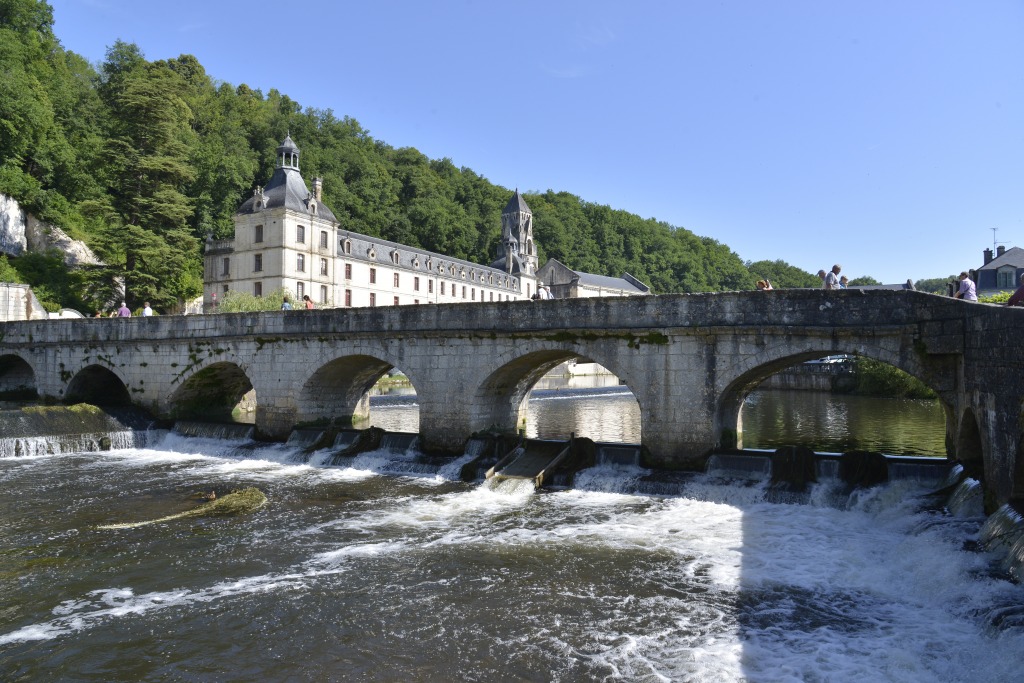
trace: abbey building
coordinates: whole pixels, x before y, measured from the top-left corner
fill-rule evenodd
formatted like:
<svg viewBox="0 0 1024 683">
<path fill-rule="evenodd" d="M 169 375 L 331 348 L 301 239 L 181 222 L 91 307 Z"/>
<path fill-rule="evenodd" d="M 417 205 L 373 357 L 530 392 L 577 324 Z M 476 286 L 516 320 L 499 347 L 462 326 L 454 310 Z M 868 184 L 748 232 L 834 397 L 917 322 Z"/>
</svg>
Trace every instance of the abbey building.
<svg viewBox="0 0 1024 683">
<path fill-rule="evenodd" d="M 277 149 L 277 166 L 269 182 L 241 205 L 235 215 L 234 239 L 207 240 L 204 257 L 204 310 L 209 311 L 231 290 L 262 296 L 281 290 L 296 302 L 308 296 L 320 307 L 357 307 L 435 303 L 507 301 L 531 298 L 538 290 L 538 257 L 534 240 L 532 212 L 517 190 L 502 213 L 502 239 L 497 260 L 486 266 L 346 230 L 322 200 L 322 179 L 314 179 L 311 192 L 298 170 L 300 150 L 288 136 Z M 630 279 L 604 278 L 610 282 L 623 284 L 618 292 L 614 286 L 606 294 L 644 294 L 650 290 L 627 275 Z M 565 287 L 554 287 L 560 297 L 586 295 Z M 560 264 L 559 277 L 564 280 L 566 268 Z"/>
</svg>

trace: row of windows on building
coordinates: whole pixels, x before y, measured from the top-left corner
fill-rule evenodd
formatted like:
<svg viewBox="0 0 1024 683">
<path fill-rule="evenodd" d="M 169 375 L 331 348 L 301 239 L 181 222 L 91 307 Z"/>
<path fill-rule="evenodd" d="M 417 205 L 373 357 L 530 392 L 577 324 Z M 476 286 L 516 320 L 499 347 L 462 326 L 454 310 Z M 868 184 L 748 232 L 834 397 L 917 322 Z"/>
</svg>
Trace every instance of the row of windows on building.
<svg viewBox="0 0 1024 683">
<path fill-rule="evenodd" d="M 296 272 L 306 273 L 306 254 L 296 254 Z M 263 254 L 254 254 L 253 272 L 263 272 Z M 320 275 L 329 276 L 329 259 L 320 257 Z M 230 257 L 223 257 L 222 262 L 222 276 L 230 276 Z M 344 279 L 352 280 L 352 263 L 344 263 Z M 372 267 L 369 270 L 369 284 L 377 284 L 377 269 Z M 420 291 L 420 276 L 413 276 L 413 287 L 414 291 Z M 393 286 L 396 288 L 400 287 L 400 273 L 393 273 Z M 428 279 L 428 293 L 434 293 L 434 279 Z M 440 294 L 445 294 L 445 280 L 440 280 Z M 480 281 L 484 285 L 484 278 L 481 273 Z M 494 280 L 493 274 L 489 279 L 492 285 Z M 455 290 L 456 286 L 453 282 L 451 288 Z M 501 282 L 499 277 L 499 287 Z"/>
<path fill-rule="evenodd" d="M 453 263 L 446 266 L 443 262 L 438 262 L 435 267 L 438 273 L 455 277 L 457 269 Z M 302 225 L 297 225 L 295 242 L 299 244 L 305 244 L 306 227 Z M 344 254 L 351 255 L 352 251 L 352 242 L 348 238 L 340 240 L 339 245 Z M 254 243 L 260 243 L 264 241 L 263 225 L 255 225 L 254 230 Z M 320 231 L 320 249 L 328 249 L 329 241 L 329 235 L 327 231 Z M 397 248 L 390 252 L 390 257 L 393 264 L 401 265 L 401 253 Z M 419 254 L 414 254 L 410 261 L 412 268 L 419 268 L 421 263 Z M 305 272 L 304 255 L 298 255 L 297 268 L 299 272 Z M 256 254 L 255 272 L 262 272 L 262 255 Z M 376 247 L 371 245 L 366 255 L 372 260 L 376 259 Z M 434 271 L 435 266 L 431 257 L 426 257 L 426 270 Z M 504 287 L 515 287 L 515 280 L 505 276 L 504 281 Z M 473 281 L 477 281 L 477 272 L 472 268 L 468 271 L 469 279 Z M 321 274 L 326 275 L 328 272 L 325 265 L 327 259 L 321 259 Z M 467 279 L 467 272 L 465 267 L 458 268 L 461 279 Z M 228 259 L 225 259 L 223 275 L 228 275 Z M 490 273 L 487 284 L 494 286 L 494 275 Z M 483 284 L 485 277 L 484 273 L 479 273 L 479 280 Z M 502 279 L 499 275 L 497 286 L 502 286 Z"/>
<path fill-rule="evenodd" d="M 467 286 L 463 285 L 461 289 L 461 298 L 465 300 L 477 301 L 477 291 L 475 287 L 470 287 L 467 293 Z M 319 285 L 319 303 L 326 305 L 330 303 L 328 285 Z M 485 291 L 481 289 L 479 301 L 501 301 L 503 296 L 499 293 L 496 300 L 494 291 L 486 292 L 490 296 L 485 299 Z M 344 307 L 352 307 L 353 295 L 353 289 L 344 289 Z M 306 294 L 306 283 L 296 282 L 296 298 L 301 300 Z M 253 294 L 257 297 L 263 297 L 263 282 L 253 282 Z M 451 298 L 459 299 L 458 288 L 453 284 L 450 288 Z M 369 297 L 369 305 L 372 307 L 377 305 L 376 293 L 370 292 Z M 393 298 L 393 306 L 401 305 L 401 298 L 395 294 Z M 440 282 L 440 295 L 446 296 L 445 282 Z M 224 284 L 221 291 L 225 297 L 230 291 L 229 285 Z M 428 281 L 428 293 L 434 293 L 433 281 Z M 415 278 L 414 290 L 419 291 L 419 278 Z M 412 302 L 415 306 L 421 303 L 419 299 L 414 298 Z M 510 296 L 506 293 L 504 300 L 511 301 Z"/>
</svg>

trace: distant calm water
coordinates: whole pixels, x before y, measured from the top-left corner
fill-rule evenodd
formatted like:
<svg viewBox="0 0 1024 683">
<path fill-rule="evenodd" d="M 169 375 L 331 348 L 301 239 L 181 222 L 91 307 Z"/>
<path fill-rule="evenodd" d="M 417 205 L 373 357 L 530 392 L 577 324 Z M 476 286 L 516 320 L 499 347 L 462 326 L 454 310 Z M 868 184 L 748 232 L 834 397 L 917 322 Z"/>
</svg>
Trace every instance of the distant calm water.
<svg viewBox="0 0 1024 683">
<path fill-rule="evenodd" d="M 945 416 L 938 401 L 911 399 L 888 399 L 785 390 L 754 391 L 746 400 L 742 413 L 742 427 L 745 447 L 771 449 L 795 443 L 811 445 L 820 452 L 843 452 L 849 450 L 878 450 L 886 453 L 945 457 Z M 568 438 L 571 433 L 601 441 L 636 443 L 641 442 L 640 409 L 631 392 L 613 378 L 577 377 L 569 385 L 565 380 L 548 379 L 534 390 L 528 407 L 526 433 L 531 438 Z M 371 421 L 378 426 L 395 431 L 418 431 L 418 405 L 413 394 L 374 397 L 371 404 Z M 587 388 L 595 383 L 604 384 L 595 388 Z"/>
</svg>

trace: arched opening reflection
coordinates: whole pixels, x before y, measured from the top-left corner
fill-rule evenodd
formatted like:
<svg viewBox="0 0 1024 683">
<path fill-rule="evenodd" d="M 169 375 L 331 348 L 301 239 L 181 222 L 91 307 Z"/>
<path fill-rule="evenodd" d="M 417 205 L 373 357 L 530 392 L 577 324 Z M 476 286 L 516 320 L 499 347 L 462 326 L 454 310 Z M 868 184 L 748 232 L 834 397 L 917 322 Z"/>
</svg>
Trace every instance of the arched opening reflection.
<svg viewBox="0 0 1024 683">
<path fill-rule="evenodd" d="M 20 401 L 37 399 L 38 397 L 34 372 L 31 366 L 23 359 L 15 355 L 0 356 L 0 400 Z"/>
<path fill-rule="evenodd" d="M 968 408 L 962 414 L 959 427 L 956 449 L 957 457 L 963 465 L 965 473 L 969 476 L 980 481 L 984 481 L 983 447 L 978 423 L 974 411 Z"/>
<path fill-rule="evenodd" d="M 419 405 L 415 387 L 411 378 L 390 362 L 368 355 L 355 355 L 336 359 L 319 368 L 305 383 L 299 395 L 300 422 L 329 422 L 339 426 L 361 428 L 372 426 L 395 432 L 419 432 Z"/>
<path fill-rule="evenodd" d="M 895 366 L 861 357 L 843 354 L 809 358 L 788 359 L 787 366 L 763 368 L 747 377 L 736 420 L 738 441 L 744 448 L 773 449 L 788 445 L 803 445 L 820 452 L 878 451 L 883 453 L 946 457 L 945 429 L 947 414 L 942 402 L 922 384 Z"/>
<path fill-rule="evenodd" d="M 213 422 L 234 422 L 253 423 L 255 418 L 256 398 L 251 382 L 243 370 L 233 363 L 223 362 L 210 365 L 189 377 L 174 393 L 171 399 L 172 413 L 175 418 Z"/>
<path fill-rule="evenodd" d="M 103 407 L 126 406 L 131 404 L 131 398 L 127 387 L 120 377 L 108 368 L 97 365 L 90 365 L 80 371 L 69 383 L 64 397 L 66 403 L 87 403 Z"/>
<path fill-rule="evenodd" d="M 529 438 L 561 440 L 575 436 L 588 438 L 596 442 L 641 443 L 641 408 L 631 389 L 611 370 L 590 359 L 565 351 L 541 351 L 522 356 L 500 368 L 485 381 L 478 394 L 475 421 L 477 428 L 497 427 L 504 430 L 512 426 Z"/>
</svg>

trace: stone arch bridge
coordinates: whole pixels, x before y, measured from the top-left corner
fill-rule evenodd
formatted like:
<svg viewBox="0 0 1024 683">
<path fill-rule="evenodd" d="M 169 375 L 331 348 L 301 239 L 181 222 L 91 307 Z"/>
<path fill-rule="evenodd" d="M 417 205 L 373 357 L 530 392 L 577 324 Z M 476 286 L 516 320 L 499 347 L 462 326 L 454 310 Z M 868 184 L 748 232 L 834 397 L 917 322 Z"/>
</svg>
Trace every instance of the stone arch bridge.
<svg viewBox="0 0 1024 683">
<path fill-rule="evenodd" d="M 970 473 L 982 479 L 993 503 L 1024 497 L 1024 440 L 1021 435 L 1024 379 L 1024 310 L 967 302 L 911 291 L 777 291 L 463 304 L 116 319 L 26 321 L 0 324 L 0 391 L 28 390 L 58 401 L 132 402 L 166 418 L 233 407 L 247 391 L 256 393 L 256 430 L 267 438 L 284 438 L 296 424 L 325 420 L 357 424 L 368 415 L 367 390 L 393 366 L 405 372 L 419 393 L 421 442 L 427 450 L 459 452 L 471 433 L 493 427 L 514 431 L 530 388 L 552 367 L 570 358 L 593 360 L 610 369 L 630 388 L 639 403 L 646 463 L 653 467 L 700 468 L 713 448 L 741 445 L 741 408 L 745 395 L 766 377 L 793 364 L 838 353 L 855 353 L 883 361 L 914 375 L 937 392 L 945 410 L 947 455 L 964 461 Z"/>
</svg>

